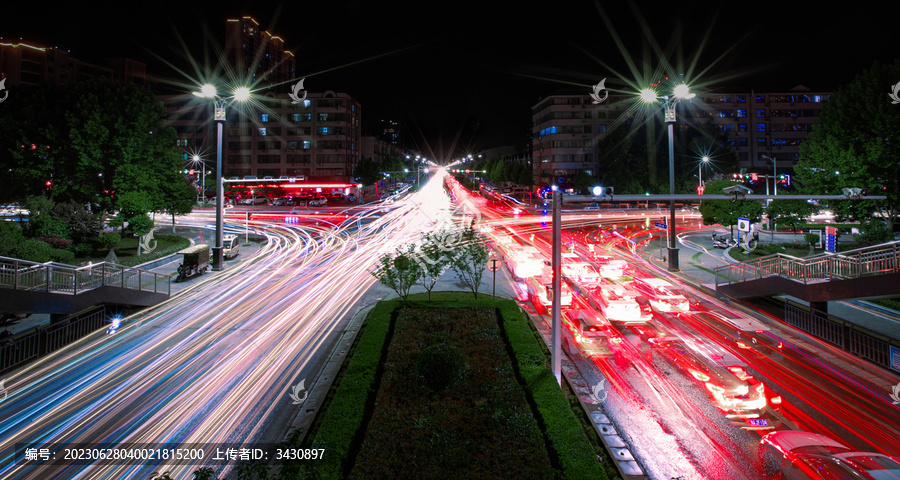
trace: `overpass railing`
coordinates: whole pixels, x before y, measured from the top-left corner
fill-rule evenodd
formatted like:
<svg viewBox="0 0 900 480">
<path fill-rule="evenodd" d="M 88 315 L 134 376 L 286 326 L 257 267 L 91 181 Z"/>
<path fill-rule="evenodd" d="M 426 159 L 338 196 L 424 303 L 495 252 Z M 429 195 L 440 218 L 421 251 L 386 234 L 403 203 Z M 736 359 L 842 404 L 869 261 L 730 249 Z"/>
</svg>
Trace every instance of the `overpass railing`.
<svg viewBox="0 0 900 480">
<path fill-rule="evenodd" d="M 805 284 L 817 282 L 857 278 L 865 276 L 886 274 L 900 271 L 900 240 L 890 243 L 877 245 L 838 253 L 827 253 L 811 257 L 799 258 L 784 254 L 775 254 L 743 262 L 735 263 L 716 268 L 716 285 L 730 284 L 776 276 L 782 277 Z"/>
<path fill-rule="evenodd" d="M 106 262 L 77 267 L 51 262 L 39 263 L 4 257 L 0 257 L 0 288 L 17 290 L 75 295 L 104 286 L 111 286 L 148 292 L 171 294 L 171 277 L 167 275 Z"/>
</svg>

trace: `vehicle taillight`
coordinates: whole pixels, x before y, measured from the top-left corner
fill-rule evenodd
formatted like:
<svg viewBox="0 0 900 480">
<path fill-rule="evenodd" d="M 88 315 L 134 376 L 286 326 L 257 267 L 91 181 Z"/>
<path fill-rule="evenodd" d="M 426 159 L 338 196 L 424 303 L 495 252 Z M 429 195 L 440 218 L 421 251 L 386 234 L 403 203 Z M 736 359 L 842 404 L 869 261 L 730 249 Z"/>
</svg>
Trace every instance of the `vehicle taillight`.
<svg viewBox="0 0 900 480">
<path fill-rule="evenodd" d="M 725 389 L 719 386 L 715 385 L 711 383 L 706 383 L 706 387 L 712 392 L 717 395 L 721 395 L 725 393 Z"/>
</svg>

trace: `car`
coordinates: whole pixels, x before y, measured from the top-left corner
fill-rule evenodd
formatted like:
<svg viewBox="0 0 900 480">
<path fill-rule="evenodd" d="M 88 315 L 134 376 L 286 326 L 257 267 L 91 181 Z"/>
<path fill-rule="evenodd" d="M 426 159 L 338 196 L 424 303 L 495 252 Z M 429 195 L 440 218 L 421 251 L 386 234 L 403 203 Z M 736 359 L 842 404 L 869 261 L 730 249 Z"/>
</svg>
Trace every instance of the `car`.
<svg viewBox="0 0 900 480">
<path fill-rule="evenodd" d="M 666 280 L 655 278 L 644 278 L 640 279 L 635 279 L 630 282 L 630 287 L 645 296 L 654 310 L 661 312 L 685 312 L 689 311 L 689 303 L 686 297 L 676 287 Z"/>
<path fill-rule="evenodd" d="M 273 180 L 274 178 L 273 176 L 269 175 L 263 177 L 263 180 Z"/>
<path fill-rule="evenodd" d="M 241 200 L 240 204 L 247 205 L 257 205 L 268 204 L 268 198 L 264 196 L 257 196 L 255 197 L 249 197 Z"/>
<path fill-rule="evenodd" d="M 598 210 L 600 209 L 600 205 L 596 203 L 592 203 L 584 207 L 584 210 Z"/>
<path fill-rule="evenodd" d="M 550 277 L 537 276 L 527 278 L 527 280 L 532 298 L 537 307 L 538 304 L 549 312 L 552 306 L 553 294 L 552 283 Z M 562 307 L 569 307 L 572 303 L 572 290 L 566 282 L 561 282 L 561 297 L 560 301 Z"/>
<path fill-rule="evenodd" d="M 328 201 L 326 198 L 322 197 L 318 197 L 310 200 L 309 199 L 308 205 L 311 207 L 318 207 L 327 205 Z"/>
<path fill-rule="evenodd" d="M 564 262 L 561 266 L 561 273 L 571 280 L 585 287 L 595 287 L 601 284 L 601 276 L 593 266 L 585 262 L 577 261 L 579 262 Z"/>
<path fill-rule="evenodd" d="M 645 323 L 653 318 L 650 304 L 642 299 L 637 292 L 630 290 L 619 284 L 606 284 L 597 289 L 595 294 L 590 297 L 592 303 L 605 316 L 611 321 L 622 322 L 626 324 Z"/>
<path fill-rule="evenodd" d="M 625 271 L 628 265 L 624 260 L 612 259 L 600 264 L 598 271 L 601 276 L 605 278 L 615 280 L 625 276 Z"/>
<path fill-rule="evenodd" d="M 900 460 L 892 456 L 871 452 L 859 452 L 843 444 L 824 435 L 809 432 L 793 430 L 782 430 L 769 433 L 760 440 L 758 454 L 761 466 L 766 477 L 770 479 L 797 480 L 820 479 L 836 480 L 853 479 L 877 480 L 900 479 Z"/>
<path fill-rule="evenodd" d="M 247 180 L 258 180 L 258 177 L 254 175 L 247 175 L 242 179 Z"/>
<path fill-rule="evenodd" d="M 561 318 L 564 335 L 564 348 L 568 350 L 571 355 L 578 355 L 579 349 L 589 356 L 610 354 L 609 339 L 611 332 L 611 327 L 608 322 L 598 315 L 588 310 L 577 309 L 564 311 Z"/>
<path fill-rule="evenodd" d="M 291 197 L 279 197 L 281 198 L 276 198 L 272 203 L 273 206 L 292 206 L 295 200 Z"/>
<path fill-rule="evenodd" d="M 232 234 L 227 234 L 223 236 L 223 255 L 225 259 L 231 259 L 235 257 L 239 254 L 240 246 L 239 236 Z"/>
<path fill-rule="evenodd" d="M 667 336 L 648 340 L 651 346 L 670 363 L 683 372 L 685 376 L 703 388 L 714 401 L 714 406 L 734 418 L 742 416 L 754 417 L 767 408 L 768 403 L 764 384 L 748 374 L 742 365 L 730 365 L 726 366 L 714 363 L 696 351 L 680 338 Z"/>
</svg>

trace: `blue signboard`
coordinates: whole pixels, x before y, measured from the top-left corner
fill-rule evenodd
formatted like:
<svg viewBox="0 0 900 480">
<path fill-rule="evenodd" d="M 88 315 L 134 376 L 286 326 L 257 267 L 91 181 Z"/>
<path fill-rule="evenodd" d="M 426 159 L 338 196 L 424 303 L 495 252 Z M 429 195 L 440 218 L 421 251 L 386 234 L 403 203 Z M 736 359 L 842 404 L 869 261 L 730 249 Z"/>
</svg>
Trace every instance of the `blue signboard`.
<svg viewBox="0 0 900 480">
<path fill-rule="evenodd" d="M 890 356 L 891 368 L 897 371 L 900 371 L 900 349 L 892 345 L 890 347 Z"/>
<path fill-rule="evenodd" d="M 655 226 L 660 229 L 666 230 L 667 228 L 667 224 L 658 222 L 655 222 Z"/>
</svg>

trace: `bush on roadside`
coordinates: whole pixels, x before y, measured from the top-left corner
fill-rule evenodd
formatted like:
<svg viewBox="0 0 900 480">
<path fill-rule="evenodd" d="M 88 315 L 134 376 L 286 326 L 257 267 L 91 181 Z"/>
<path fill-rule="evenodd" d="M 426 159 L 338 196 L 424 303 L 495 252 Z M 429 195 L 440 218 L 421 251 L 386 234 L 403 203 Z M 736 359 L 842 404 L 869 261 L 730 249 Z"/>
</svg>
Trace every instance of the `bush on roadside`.
<svg viewBox="0 0 900 480">
<path fill-rule="evenodd" d="M 39 263 L 51 261 L 51 254 L 52 248 L 50 244 L 36 239 L 28 239 L 18 245 L 15 251 L 15 257 L 21 259 Z"/>
<path fill-rule="evenodd" d="M 64 249 L 52 248 L 50 254 L 52 261 L 61 263 L 72 264 L 75 257 L 75 254 L 71 251 Z"/>
</svg>

